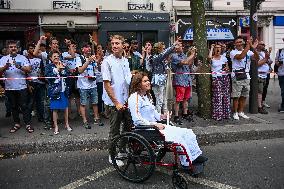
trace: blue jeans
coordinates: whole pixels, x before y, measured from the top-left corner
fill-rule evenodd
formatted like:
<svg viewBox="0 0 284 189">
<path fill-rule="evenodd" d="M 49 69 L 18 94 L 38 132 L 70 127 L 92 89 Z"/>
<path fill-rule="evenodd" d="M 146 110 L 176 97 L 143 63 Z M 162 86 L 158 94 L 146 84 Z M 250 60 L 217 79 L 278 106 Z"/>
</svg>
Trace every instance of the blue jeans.
<svg viewBox="0 0 284 189">
<path fill-rule="evenodd" d="M 91 104 L 98 104 L 98 97 L 97 88 L 95 87 L 96 88 L 86 89 L 79 89 L 80 95 L 80 103 L 81 105 L 85 105 L 87 104 L 87 100 L 89 97 L 90 103 Z"/>
<path fill-rule="evenodd" d="M 284 76 L 278 76 L 279 84 L 281 91 L 281 95 L 282 99 L 281 108 L 284 109 Z"/>
</svg>

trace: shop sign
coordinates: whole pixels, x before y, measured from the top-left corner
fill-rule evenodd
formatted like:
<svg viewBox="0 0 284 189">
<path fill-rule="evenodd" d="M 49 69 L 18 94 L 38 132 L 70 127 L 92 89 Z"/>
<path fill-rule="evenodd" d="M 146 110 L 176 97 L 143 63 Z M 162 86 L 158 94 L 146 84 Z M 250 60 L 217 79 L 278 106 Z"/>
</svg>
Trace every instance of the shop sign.
<svg viewBox="0 0 284 189">
<path fill-rule="evenodd" d="M 250 16 L 243 16 L 245 17 L 240 17 L 239 20 L 240 27 L 249 27 L 250 25 Z"/>
<path fill-rule="evenodd" d="M 165 13 L 147 13 L 149 14 L 141 13 L 123 13 L 125 14 L 119 13 L 101 13 L 100 16 L 100 21 L 110 22 L 111 21 L 129 21 L 127 22 L 132 21 L 138 22 L 137 21 L 141 22 L 150 21 L 169 21 L 169 14 Z"/>
<path fill-rule="evenodd" d="M 53 1 L 53 9 L 76 9 L 74 10 L 80 9 L 80 2 L 74 1 Z"/>
<path fill-rule="evenodd" d="M 153 3 L 150 3 L 140 4 L 128 2 L 128 10 L 148 10 L 153 11 Z"/>
<path fill-rule="evenodd" d="M 233 40 L 234 38 L 234 37 L 230 29 L 226 28 L 207 28 L 207 40 Z M 193 40 L 193 28 L 192 27 L 190 28 L 186 31 L 183 39 L 186 40 Z"/>
</svg>

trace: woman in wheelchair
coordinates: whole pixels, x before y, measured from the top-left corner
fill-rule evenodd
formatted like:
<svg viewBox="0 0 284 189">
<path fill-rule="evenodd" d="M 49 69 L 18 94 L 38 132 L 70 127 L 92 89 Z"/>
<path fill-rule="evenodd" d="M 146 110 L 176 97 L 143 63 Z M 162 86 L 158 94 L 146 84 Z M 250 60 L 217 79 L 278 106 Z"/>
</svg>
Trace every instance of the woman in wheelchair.
<svg viewBox="0 0 284 189">
<path fill-rule="evenodd" d="M 131 113 L 132 119 L 135 126 L 144 125 L 155 125 L 165 137 L 165 140 L 181 144 L 184 146 L 187 153 L 192 163 L 191 165 L 204 163 L 207 159 L 206 157 L 201 155 L 202 153 L 197 143 L 196 136 L 191 129 L 183 128 L 172 126 L 165 125 L 157 122 L 166 119 L 166 115 L 160 114 L 156 111 L 155 107 L 153 104 L 152 99 L 150 93 L 151 85 L 148 77 L 146 73 L 140 72 L 132 76 L 132 81 L 130 87 L 130 96 L 128 100 L 128 107 Z M 185 155 L 179 155 L 180 161 L 183 168 L 187 169 L 190 165 Z"/>
</svg>

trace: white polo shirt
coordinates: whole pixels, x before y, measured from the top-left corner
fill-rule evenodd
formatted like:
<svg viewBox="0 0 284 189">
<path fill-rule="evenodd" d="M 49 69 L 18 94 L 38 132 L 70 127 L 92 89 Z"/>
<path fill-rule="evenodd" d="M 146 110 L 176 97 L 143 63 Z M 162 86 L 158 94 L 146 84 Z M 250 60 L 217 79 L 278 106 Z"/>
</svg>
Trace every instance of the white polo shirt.
<svg viewBox="0 0 284 189">
<path fill-rule="evenodd" d="M 235 49 L 230 52 L 230 57 L 232 61 L 232 69 L 233 71 L 231 75 L 233 77 L 235 77 L 235 75 L 234 71 L 237 70 L 244 68 L 246 68 L 245 70 L 247 75 L 247 79 L 250 79 L 249 71 L 250 71 L 251 56 L 255 55 L 254 54 L 253 52 L 249 50 L 247 53 L 246 57 L 242 58 L 244 59 L 239 60 L 235 59 L 235 55 L 241 54 L 243 52 L 236 49 Z"/>
<path fill-rule="evenodd" d="M 268 63 L 266 63 L 258 67 L 258 73 L 259 71 L 258 76 L 258 77 L 263 78 L 265 78 L 263 79 L 267 78 L 267 74 L 269 73 L 269 67 Z M 262 51 L 260 52 L 259 53 L 259 61 L 263 60 L 265 57 L 265 53 L 266 52 Z"/>
<path fill-rule="evenodd" d="M 11 65 L 4 73 L 4 76 L 7 78 L 24 78 L 22 79 L 17 79 L 5 80 L 5 90 L 20 90 L 25 89 L 27 88 L 26 79 L 26 73 L 21 70 L 17 68 L 16 67 L 12 58 L 10 55 L 9 55 L 2 57 L 0 60 L 0 67 L 4 67 L 8 61 Z M 17 55 L 15 58 L 15 62 L 23 67 L 24 66 L 28 66 L 30 65 L 26 57 L 22 55 L 18 54 Z"/>
<path fill-rule="evenodd" d="M 117 58 L 113 55 L 108 55 L 103 61 L 101 69 L 102 73 L 103 81 L 110 81 L 112 89 L 113 89 L 115 96 L 119 103 L 124 104 L 127 102 L 129 85 L 131 81 L 131 77 L 132 77 L 129 66 L 129 63 L 127 59 L 123 57 L 121 59 Z M 104 87 L 103 96 L 103 100 L 105 104 L 110 106 L 114 106 L 114 104 L 108 95 Z"/>
</svg>

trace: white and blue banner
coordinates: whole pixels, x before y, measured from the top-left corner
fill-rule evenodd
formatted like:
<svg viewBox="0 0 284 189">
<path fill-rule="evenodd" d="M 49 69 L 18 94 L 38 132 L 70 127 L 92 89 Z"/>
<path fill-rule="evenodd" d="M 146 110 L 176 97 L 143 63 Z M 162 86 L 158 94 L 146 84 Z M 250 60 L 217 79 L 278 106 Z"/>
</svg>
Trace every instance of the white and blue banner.
<svg viewBox="0 0 284 189">
<path fill-rule="evenodd" d="M 234 40 L 234 37 L 231 30 L 228 28 L 207 28 L 207 40 Z M 193 40 L 193 28 L 191 27 L 192 28 L 188 28 L 184 35 L 183 40 Z"/>
</svg>

